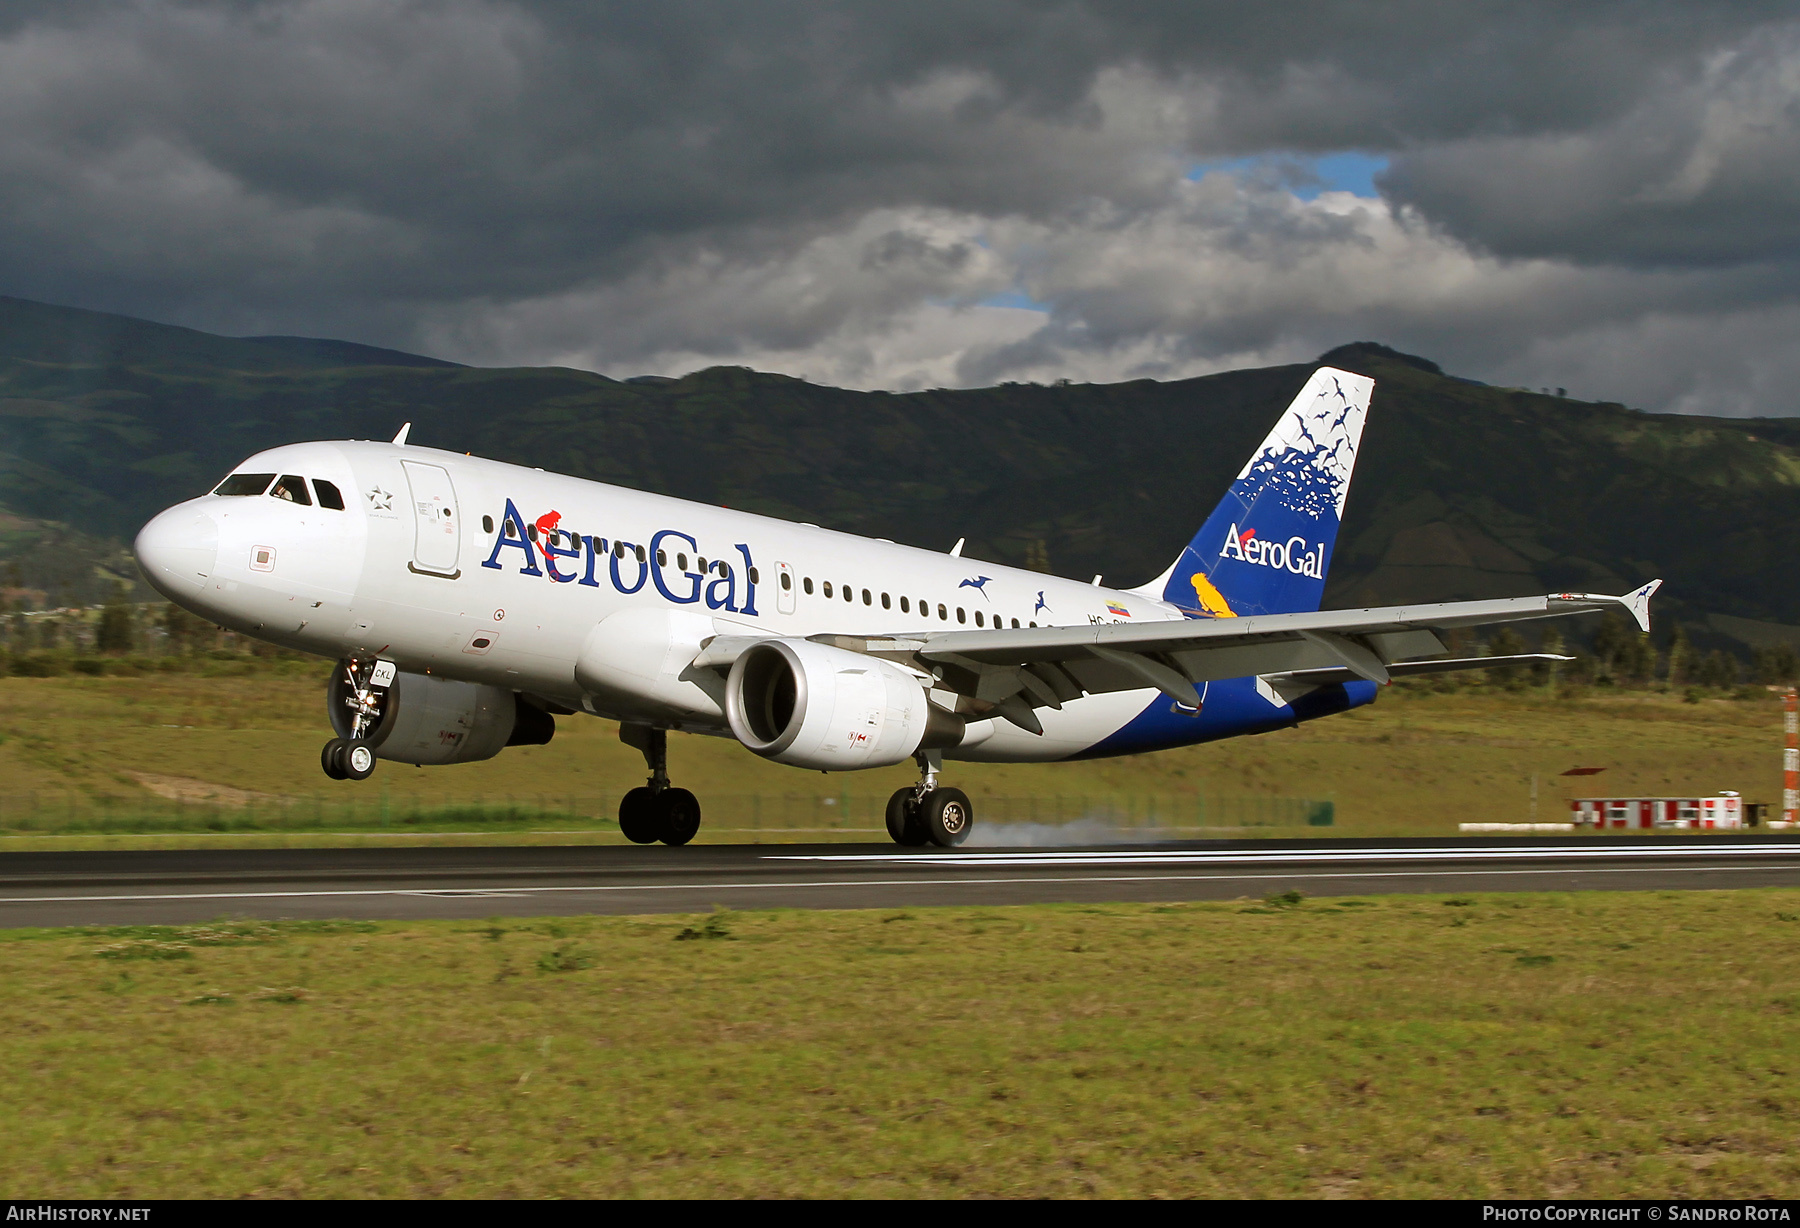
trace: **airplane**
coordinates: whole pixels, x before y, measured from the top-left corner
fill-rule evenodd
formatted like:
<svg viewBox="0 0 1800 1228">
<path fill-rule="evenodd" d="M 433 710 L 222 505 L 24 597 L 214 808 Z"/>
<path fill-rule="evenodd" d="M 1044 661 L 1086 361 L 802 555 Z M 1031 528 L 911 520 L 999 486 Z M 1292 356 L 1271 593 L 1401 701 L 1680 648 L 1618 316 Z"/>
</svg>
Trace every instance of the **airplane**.
<svg viewBox="0 0 1800 1228">
<path fill-rule="evenodd" d="M 699 800 L 668 778 L 668 730 L 732 737 L 759 757 L 832 773 L 916 762 L 920 779 L 889 799 L 886 828 L 899 845 L 955 847 L 968 838 L 975 815 L 965 792 L 939 782 L 944 761 L 1045 762 L 1141 753 L 1286 728 L 1367 705 L 1393 677 L 1569 659 L 1547 654 L 1450 658 L 1443 634 L 1458 629 L 1622 608 L 1647 632 L 1655 580 L 1624 596 L 1579 593 L 1327 612 L 1319 608 L 1375 382 L 1360 374 L 1318 367 L 1199 530 L 1161 576 L 1138 588 L 1116 589 L 960 557 L 962 542 L 946 554 L 407 443 L 410 423 L 390 441 L 308 442 L 255 453 L 208 493 L 158 513 L 134 541 L 142 572 L 169 600 L 224 628 L 334 660 L 322 770 L 335 779 L 366 780 L 379 759 L 421 765 L 465 764 L 552 739 L 557 719 L 585 713 L 618 721 L 621 740 L 643 753 L 650 776 L 620 801 L 620 830 L 635 843 L 687 844 L 701 825 Z"/>
</svg>

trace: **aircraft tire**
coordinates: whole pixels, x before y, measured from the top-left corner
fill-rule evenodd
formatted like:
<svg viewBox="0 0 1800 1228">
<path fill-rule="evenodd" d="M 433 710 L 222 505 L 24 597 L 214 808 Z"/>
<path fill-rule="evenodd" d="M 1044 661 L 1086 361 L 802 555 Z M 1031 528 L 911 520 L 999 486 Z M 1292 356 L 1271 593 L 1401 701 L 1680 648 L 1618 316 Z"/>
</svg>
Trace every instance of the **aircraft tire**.
<svg viewBox="0 0 1800 1228">
<path fill-rule="evenodd" d="M 650 788 L 640 786 L 627 792 L 621 800 L 619 810 L 619 827 L 626 838 L 637 844 L 655 843 L 660 837 L 660 824 L 658 818 L 657 796 Z"/>
<path fill-rule="evenodd" d="M 973 826 L 972 806 L 966 794 L 956 788 L 938 788 L 927 793 L 920 807 L 920 820 L 931 843 L 944 848 L 956 847 L 966 840 Z"/>
<path fill-rule="evenodd" d="M 335 780 L 342 780 L 346 778 L 341 759 L 344 743 L 342 739 L 334 737 L 325 743 L 321 753 L 321 768 L 328 777 Z"/>
<path fill-rule="evenodd" d="M 688 790 L 669 787 L 656 797 L 658 828 L 658 838 L 664 843 L 671 846 L 685 845 L 696 835 L 701 822 L 701 810 L 696 796 Z"/>
<path fill-rule="evenodd" d="M 373 748 L 364 740 L 349 740 L 344 742 L 337 759 L 346 779 L 363 780 L 372 775 L 377 762 Z"/>
<path fill-rule="evenodd" d="M 922 846 L 929 842 L 929 835 L 920 819 L 918 808 L 914 803 L 915 790 L 909 786 L 898 790 L 891 796 L 886 808 L 886 824 L 888 832 L 896 844 L 911 847 Z"/>
</svg>

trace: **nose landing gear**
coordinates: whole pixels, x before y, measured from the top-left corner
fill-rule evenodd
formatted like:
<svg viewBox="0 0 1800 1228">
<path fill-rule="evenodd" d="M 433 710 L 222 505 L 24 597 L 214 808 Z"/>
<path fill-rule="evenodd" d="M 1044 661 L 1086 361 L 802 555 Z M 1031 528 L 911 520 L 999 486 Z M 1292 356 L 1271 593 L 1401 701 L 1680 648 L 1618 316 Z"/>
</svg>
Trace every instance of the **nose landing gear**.
<svg viewBox="0 0 1800 1228">
<path fill-rule="evenodd" d="M 886 825 L 891 838 L 899 845 L 915 847 L 931 844 L 946 848 L 958 846 L 966 840 L 973 825 L 972 805 L 964 791 L 938 786 L 937 776 L 941 766 L 941 754 L 936 751 L 922 751 L 916 756 L 921 772 L 921 780 L 917 785 L 900 789 L 891 796 L 886 811 Z"/>
<path fill-rule="evenodd" d="M 700 805 L 693 792 L 670 786 L 667 773 L 666 731 L 641 725 L 620 724 L 620 739 L 641 751 L 651 772 L 646 785 L 628 791 L 620 802 L 619 821 L 622 833 L 634 843 L 647 844 L 659 841 L 672 846 L 686 845 L 697 833 L 701 820 Z"/>
<path fill-rule="evenodd" d="M 321 753 L 321 766 L 327 776 L 336 780 L 363 780 L 371 776 L 377 762 L 370 738 L 378 732 L 387 713 L 389 690 L 395 675 L 394 663 L 370 659 L 351 659 L 341 663 L 342 675 L 334 684 L 333 691 L 340 693 L 347 716 L 348 738 L 334 737 L 325 744 Z"/>
</svg>

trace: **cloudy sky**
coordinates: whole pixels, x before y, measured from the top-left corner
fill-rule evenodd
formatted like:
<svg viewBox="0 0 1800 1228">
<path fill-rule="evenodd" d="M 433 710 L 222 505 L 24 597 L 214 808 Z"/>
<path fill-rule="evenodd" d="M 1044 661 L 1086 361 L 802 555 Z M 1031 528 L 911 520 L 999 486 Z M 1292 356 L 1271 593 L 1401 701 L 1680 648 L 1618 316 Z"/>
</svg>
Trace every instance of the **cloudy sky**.
<svg viewBox="0 0 1800 1228">
<path fill-rule="evenodd" d="M 222 331 L 340 336 L 483 364 L 566 364 L 624 377 L 734 362 L 852 387 L 967 386 L 1010 380 L 1168 378 L 1308 358 L 1346 340 L 1377 339 L 1489 382 L 1553 387 L 1664 411 L 1800 414 L 1800 19 L 1787 3 L 1225 2 L 646 3 L 354 0 L 216 3 L 9 0 L 0 10 L 0 292 Z"/>
</svg>

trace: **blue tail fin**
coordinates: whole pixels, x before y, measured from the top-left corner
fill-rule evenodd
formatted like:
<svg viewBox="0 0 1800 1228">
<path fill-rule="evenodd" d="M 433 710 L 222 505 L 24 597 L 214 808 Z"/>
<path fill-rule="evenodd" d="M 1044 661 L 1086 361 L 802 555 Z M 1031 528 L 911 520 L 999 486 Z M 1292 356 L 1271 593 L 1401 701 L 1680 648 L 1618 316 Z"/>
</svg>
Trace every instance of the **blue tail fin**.
<svg viewBox="0 0 1800 1228">
<path fill-rule="evenodd" d="M 1159 596 L 1197 617 L 1229 617 L 1318 610 L 1373 389 L 1370 378 L 1323 366 L 1312 376 L 1162 582 Z"/>
</svg>

